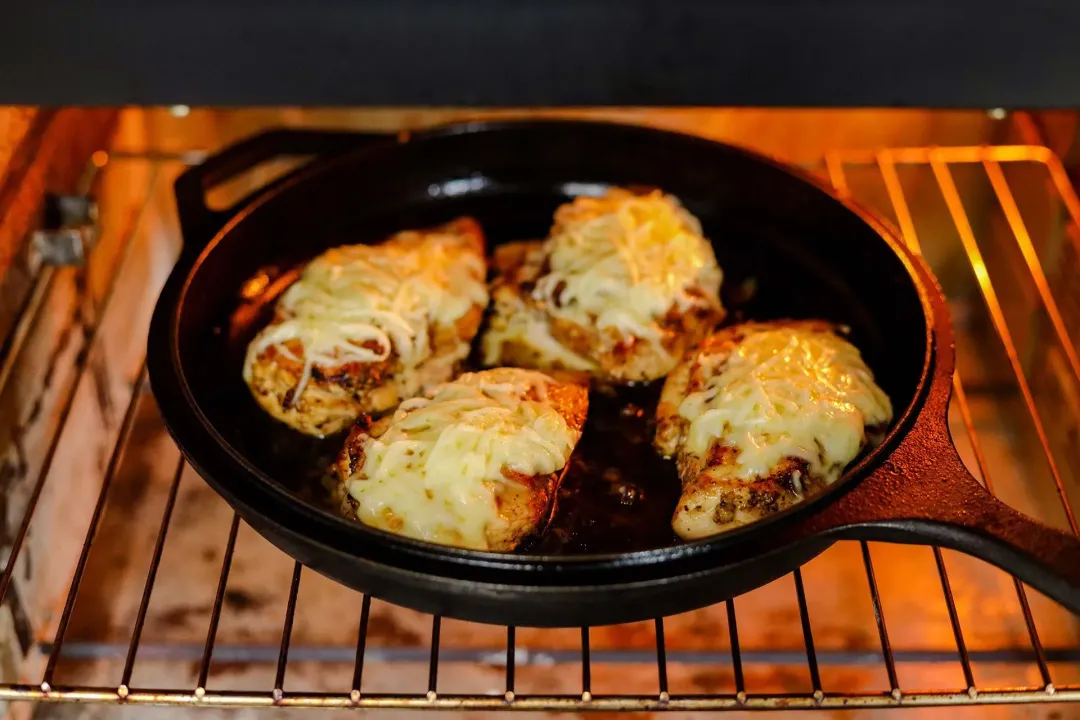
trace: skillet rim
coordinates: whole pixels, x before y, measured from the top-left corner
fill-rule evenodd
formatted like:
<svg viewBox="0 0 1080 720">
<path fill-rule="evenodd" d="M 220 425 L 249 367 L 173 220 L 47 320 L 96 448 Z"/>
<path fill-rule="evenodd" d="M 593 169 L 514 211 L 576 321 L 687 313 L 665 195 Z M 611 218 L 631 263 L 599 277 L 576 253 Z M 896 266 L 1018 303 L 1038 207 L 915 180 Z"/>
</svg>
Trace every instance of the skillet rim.
<svg viewBox="0 0 1080 720">
<path fill-rule="evenodd" d="M 653 566 L 676 559 L 703 556 L 743 543 L 755 533 L 792 522 L 824 506 L 869 477 L 890 455 L 923 410 L 934 372 L 936 323 L 930 293 L 941 294 L 925 265 L 875 213 L 851 199 L 842 198 L 815 176 L 757 151 L 687 133 L 622 123 L 568 119 L 472 121 L 444 125 L 411 134 L 407 142 L 367 145 L 339 156 L 316 160 L 241 201 L 233 214 L 203 247 L 182 251 L 157 302 L 150 333 L 148 354 L 152 386 L 158 388 L 163 379 L 179 392 L 188 423 L 177 423 L 167 417 L 178 411 L 173 402 L 161 402 L 161 416 L 191 466 L 212 484 L 228 488 L 226 494 L 276 526 L 343 553 L 382 563 L 362 550 L 398 552 L 456 566 L 518 572 L 600 569 Z M 600 129 L 653 137 L 660 135 L 715 151 L 719 149 L 768 166 L 809 185 L 857 217 L 885 243 L 901 263 L 921 305 L 925 334 L 925 350 L 921 372 L 910 402 L 894 422 L 883 441 L 823 492 L 756 522 L 714 536 L 670 546 L 628 552 L 567 555 L 534 555 L 473 550 L 425 542 L 364 526 L 300 498 L 252 464 L 222 436 L 201 409 L 179 361 L 179 321 L 191 285 L 202 263 L 247 217 L 291 189 L 334 169 L 442 138 L 552 127 Z M 228 462 L 229 479 L 223 481 L 221 472 L 206 472 L 207 464 L 220 465 Z M 309 527 L 298 529 L 296 522 L 282 522 L 282 515 L 302 519 Z M 261 495 L 258 504 L 245 495 L 245 490 Z"/>
</svg>

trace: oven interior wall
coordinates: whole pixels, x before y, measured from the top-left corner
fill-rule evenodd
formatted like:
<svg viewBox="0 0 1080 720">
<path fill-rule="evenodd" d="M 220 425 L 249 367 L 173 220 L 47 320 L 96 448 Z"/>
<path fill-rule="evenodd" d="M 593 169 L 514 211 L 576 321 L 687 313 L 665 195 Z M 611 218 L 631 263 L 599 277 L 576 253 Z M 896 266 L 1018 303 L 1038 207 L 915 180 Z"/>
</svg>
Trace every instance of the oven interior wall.
<svg viewBox="0 0 1080 720">
<path fill-rule="evenodd" d="M 7 537 L 13 536 L 39 469 L 53 456 L 16 577 L 16 597 L 0 616 L 0 645 L 10 650 L 0 667 L 2 682 L 38 682 L 59 621 L 101 482 L 117 466 L 53 684 L 119 684 L 156 540 L 178 468 L 182 471 L 131 686 L 194 688 L 233 512 L 180 459 L 163 428 L 141 370 L 149 313 L 180 244 L 171 183 L 190 161 L 264 128 L 284 125 L 403 131 L 452 120 L 522 114 L 518 111 L 276 109 L 224 111 L 173 109 L 123 111 L 94 189 L 101 207 L 101 238 L 84 269 L 58 268 L 3 387 Z M 611 109 L 537 112 L 645 123 L 741 144 L 798 165 L 873 208 L 919 242 L 947 292 L 958 335 L 958 359 L 970 416 L 997 492 L 1014 506 L 1059 527 L 1067 526 L 1052 475 L 994 321 L 1008 329 L 1068 495 L 1077 500 L 1080 460 L 1076 452 L 1080 398 L 1066 341 L 1080 338 L 1079 238 L 1042 161 L 998 162 L 1021 219 L 1010 213 L 985 163 L 947 164 L 981 259 L 976 263 L 932 164 L 883 149 L 1047 143 L 1067 162 L 1076 158 L 1076 115 L 890 110 L 813 110 Z M 273 685 L 281 625 L 294 570 L 291 562 L 241 523 L 207 687 L 261 692 Z M 929 548 L 869 545 L 903 688 L 966 688 L 935 555 Z M 865 692 L 888 687 L 860 544 L 841 542 L 801 572 L 824 691 Z M 1039 674 L 1011 578 L 977 561 L 946 551 L 942 554 L 976 682 L 993 687 L 1039 684 Z M 302 573 L 285 691 L 341 692 L 351 682 L 362 598 L 310 572 Z M 745 686 L 748 693 L 812 693 L 794 578 L 788 576 L 735 601 Z M 727 607 L 716 606 L 665 621 L 671 694 L 737 692 Z M 431 617 L 372 601 L 363 691 L 422 694 L 428 680 Z M 506 628 L 442 621 L 440 692 L 501 693 L 505 670 Z M 656 692 L 658 683 L 652 623 L 592 629 L 592 693 Z M 580 694 L 581 632 L 520 628 L 516 635 L 517 693 Z M 1057 685 L 1080 682 L 1080 626 L 1074 617 L 1033 592 L 1028 594 Z M 291 166 L 284 161 L 263 167 L 214 193 L 222 206 Z M 982 476 L 961 407 L 953 403 L 952 430 L 969 465 Z M 25 133 L 26 115 L 0 109 L 0 179 L 4 176 L 3 136 Z M 985 266 L 1001 316 L 987 312 L 987 285 L 973 269 Z M 997 717 L 1032 717 L 1043 708 L 1001 709 Z M 77 711 L 44 706 L 41 716 L 74 716 Z M 118 435 L 126 438 L 124 456 L 110 456 Z M 137 709 L 141 718 L 183 712 Z M 1031 240 L 1026 257 L 1017 231 Z M 1046 278 L 1035 280 L 1031 256 Z M 139 400 L 126 414 L 133 391 Z"/>
</svg>

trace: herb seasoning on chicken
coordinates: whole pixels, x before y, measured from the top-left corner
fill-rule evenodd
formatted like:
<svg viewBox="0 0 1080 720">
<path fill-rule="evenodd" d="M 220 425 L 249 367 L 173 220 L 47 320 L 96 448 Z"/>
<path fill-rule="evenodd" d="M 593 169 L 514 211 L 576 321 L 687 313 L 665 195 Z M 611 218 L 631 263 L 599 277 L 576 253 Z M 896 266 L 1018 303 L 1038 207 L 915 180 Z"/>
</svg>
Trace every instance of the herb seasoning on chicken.
<svg viewBox="0 0 1080 720">
<path fill-rule="evenodd" d="M 336 465 L 343 512 L 369 526 L 435 543 L 485 550 L 511 550 L 543 529 L 549 518 L 560 479 L 580 435 L 589 403 L 585 386 L 561 381 L 539 372 L 515 368 L 498 368 L 463 375 L 401 404 L 394 414 L 371 425 L 361 422 L 354 426 Z"/>
<path fill-rule="evenodd" d="M 494 315 L 483 339 L 484 364 L 585 371 L 604 381 L 621 384 L 665 377 L 687 350 L 708 333 L 724 315 L 718 296 L 722 276 L 709 241 L 704 238 L 699 222 L 673 197 L 656 191 L 642 195 L 615 188 L 600 198 L 580 197 L 558 209 L 547 241 L 514 243 L 497 249 L 494 261 L 498 276 L 493 284 Z"/>
<path fill-rule="evenodd" d="M 656 448 L 664 455 L 675 457 L 683 489 L 672 523 L 677 535 L 690 540 L 716 534 L 775 513 L 817 492 L 838 479 L 848 464 L 886 428 L 892 417 L 891 404 L 854 346 L 837 335 L 832 325 L 816 321 L 781 321 L 743 324 L 721 330 L 703 341 L 666 379 L 657 412 Z"/>
<path fill-rule="evenodd" d="M 268 413 L 297 430 L 322 437 L 347 428 L 361 414 L 387 410 L 427 388 L 450 379 L 469 351 L 488 300 L 485 281 L 484 239 L 479 226 L 472 220 L 462 219 L 432 230 L 400 232 L 380 244 L 334 247 L 310 262 L 277 302 L 274 319 L 249 343 L 242 374 L 257 401 Z"/>
</svg>

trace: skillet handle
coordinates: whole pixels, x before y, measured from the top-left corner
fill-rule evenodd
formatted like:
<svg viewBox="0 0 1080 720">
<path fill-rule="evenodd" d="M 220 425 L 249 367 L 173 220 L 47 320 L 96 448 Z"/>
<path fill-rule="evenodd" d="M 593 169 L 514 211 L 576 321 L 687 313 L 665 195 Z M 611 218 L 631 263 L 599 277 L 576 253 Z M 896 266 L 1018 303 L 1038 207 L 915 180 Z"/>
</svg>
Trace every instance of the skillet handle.
<svg viewBox="0 0 1080 720">
<path fill-rule="evenodd" d="M 1002 568 L 1076 613 L 1080 613 L 1080 540 L 1074 535 L 1051 528 L 1000 502 L 968 472 L 950 439 L 943 418 L 933 432 L 917 423 L 885 463 L 846 494 L 809 519 L 807 530 L 818 536 L 891 542 L 929 544 L 959 550 Z M 936 424 L 924 414 L 923 423 Z"/>
<path fill-rule="evenodd" d="M 269 185 L 258 189 L 227 209 L 212 209 L 206 203 L 206 193 L 213 188 L 269 160 L 289 156 L 313 156 L 320 159 L 341 155 L 371 143 L 395 142 L 397 136 L 387 133 L 297 129 L 275 129 L 253 136 L 214 155 L 180 175 L 174 186 L 184 243 L 183 253 L 199 252 L 240 208 L 247 204 L 257 195 L 284 179 L 280 178 Z"/>
</svg>

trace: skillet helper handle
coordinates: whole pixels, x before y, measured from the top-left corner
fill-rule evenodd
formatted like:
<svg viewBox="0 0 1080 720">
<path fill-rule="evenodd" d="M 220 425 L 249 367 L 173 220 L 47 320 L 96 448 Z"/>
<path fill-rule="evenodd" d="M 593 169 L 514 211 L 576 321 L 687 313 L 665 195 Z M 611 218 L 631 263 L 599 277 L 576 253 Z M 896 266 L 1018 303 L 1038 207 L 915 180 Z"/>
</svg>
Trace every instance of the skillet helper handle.
<svg viewBox="0 0 1080 720">
<path fill-rule="evenodd" d="M 253 192 L 227 209 L 213 209 L 208 206 L 206 195 L 212 189 L 267 161 L 287 156 L 311 156 L 320 159 L 341 155 L 369 144 L 395 142 L 396 136 L 388 133 L 298 129 L 274 129 L 252 137 L 228 148 L 184 172 L 174 183 L 185 253 L 200 251 L 238 210 L 270 185 Z"/>
<path fill-rule="evenodd" d="M 1080 614 L 1080 540 L 1075 535 L 1048 527 L 999 501 L 968 472 L 944 429 L 931 435 L 914 429 L 885 463 L 851 491 L 810 520 L 819 533 L 841 538 L 927 544 L 958 550 L 1000 567 L 1071 610 Z"/>
</svg>

